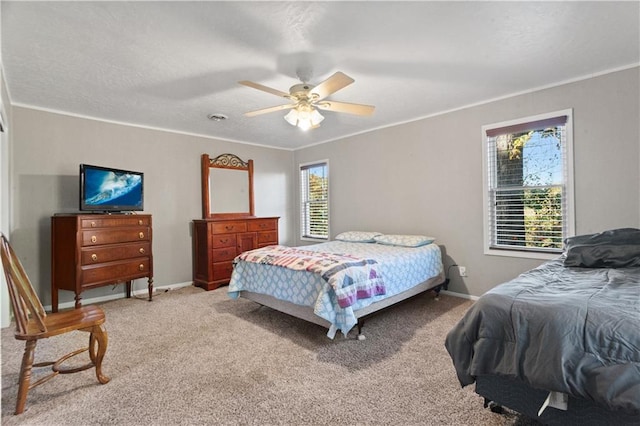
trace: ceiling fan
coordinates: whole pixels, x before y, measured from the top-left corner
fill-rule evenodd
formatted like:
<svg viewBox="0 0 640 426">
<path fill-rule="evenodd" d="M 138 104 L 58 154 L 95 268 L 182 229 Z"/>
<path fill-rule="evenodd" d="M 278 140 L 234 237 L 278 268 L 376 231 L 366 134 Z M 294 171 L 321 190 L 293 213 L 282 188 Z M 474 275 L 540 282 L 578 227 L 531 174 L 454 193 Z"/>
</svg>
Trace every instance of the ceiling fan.
<svg viewBox="0 0 640 426">
<path fill-rule="evenodd" d="M 330 95 L 356 81 L 342 72 L 337 72 L 316 86 L 312 85 L 301 79 L 302 83 L 293 85 L 288 93 L 249 81 L 239 81 L 240 84 L 288 99 L 292 103 L 257 110 L 245 113 L 245 116 L 250 117 L 267 113 L 289 109 L 292 110 L 284 117 L 287 122 L 304 130 L 319 127 L 320 123 L 324 118 L 317 109 L 361 115 L 370 115 L 374 113 L 375 106 L 326 100 Z"/>
</svg>

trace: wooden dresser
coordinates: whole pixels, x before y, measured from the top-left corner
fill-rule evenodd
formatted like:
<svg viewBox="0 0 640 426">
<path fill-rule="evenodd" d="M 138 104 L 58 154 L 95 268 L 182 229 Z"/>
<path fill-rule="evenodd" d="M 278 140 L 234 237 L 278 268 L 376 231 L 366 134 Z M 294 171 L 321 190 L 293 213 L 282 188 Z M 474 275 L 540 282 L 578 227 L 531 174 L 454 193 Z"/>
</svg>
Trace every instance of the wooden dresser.
<svg viewBox="0 0 640 426">
<path fill-rule="evenodd" d="M 279 217 L 250 217 L 246 218 L 220 219 L 208 219 L 194 220 L 194 256 L 193 275 L 194 285 L 207 290 L 212 290 L 222 285 L 229 283 L 233 267 L 233 259 L 242 252 L 270 245 L 278 244 L 278 223 Z"/>
<path fill-rule="evenodd" d="M 152 300 L 153 282 L 152 232 L 152 216 L 145 214 L 128 215 L 122 214 L 59 214 L 51 218 L 52 245 L 51 262 L 52 312 L 58 312 L 58 290 L 66 290 L 75 292 L 75 308 L 81 307 L 81 294 L 84 290 L 113 284 L 126 283 L 126 297 L 131 297 L 131 280 L 148 277 L 149 300 Z"/>
</svg>

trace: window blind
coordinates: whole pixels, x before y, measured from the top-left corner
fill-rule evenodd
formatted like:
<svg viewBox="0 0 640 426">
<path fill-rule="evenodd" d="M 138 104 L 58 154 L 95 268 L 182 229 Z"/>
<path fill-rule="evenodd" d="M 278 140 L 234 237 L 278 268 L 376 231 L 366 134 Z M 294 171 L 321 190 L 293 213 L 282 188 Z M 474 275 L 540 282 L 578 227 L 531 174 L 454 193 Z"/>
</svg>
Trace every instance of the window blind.
<svg viewBox="0 0 640 426">
<path fill-rule="evenodd" d="M 506 126 L 487 129 L 486 132 L 487 136 L 492 137 L 509 134 L 518 133 L 535 130 L 541 130 L 547 128 L 565 125 L 567 121 L 567 115 L 562 115 L 560 116 L 552 117 L 544 119 L 514 124 Z"/>
<path fill-rule="evenodd" d="M 486 130 L 487 139 L 488 177 L 488 227 L 490 248 L 495 249 L 553 252 L 560 252 L 567 232 L 567 197 L 566 184 L 568 180 L 566 126 L 568 116 L 557 116 L 548 119 L 522 123 Z"/>
<path fill-rule="evenodd" d="M 301 179 L 301 183 L 300 187 L 301 191 L 301 236 L 306 238 L 327 239 L 329 234 L 328 199 L 328 168 L 327 163 L 322 162 L 318 163 L 308 164 L 300 167 Z"/>
</svg>

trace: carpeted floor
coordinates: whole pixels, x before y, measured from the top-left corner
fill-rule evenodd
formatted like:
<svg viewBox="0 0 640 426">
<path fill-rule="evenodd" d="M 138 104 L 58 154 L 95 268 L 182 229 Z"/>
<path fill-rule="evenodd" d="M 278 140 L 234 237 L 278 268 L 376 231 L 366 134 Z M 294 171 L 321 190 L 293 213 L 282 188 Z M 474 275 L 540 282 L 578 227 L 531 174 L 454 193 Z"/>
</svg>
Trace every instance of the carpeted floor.
<svg viewBox="0 0 640 426">
<path fill-rule="evenodd" d="M 30 391 L 25 414 L 14 416 L 19 366 L 25 343 L 13 339 L 13 327 L 2 329 L 2 425 L 201 425 L 226 424 L 295 425 L 305 424 L 376 425 L 532 425 L 537 423 L 509 412 L 500 416 L 483 407 L 483 400 L 473 392 L 473 386 L 461 389 L 443 344 L 446 334 L 471 305 L 470 301 L 444 295 L 437 301 L 429 292 L 368 319 L 364 328 L 367 340 L 357 341 L 354 331 L 346 338 L 327 339 L 325 329 L 245 300 L 230 300 L 224 287 L 208 293 L 192 286 L 156 295 L 152 303 L 142 299 L 122 299 L 102 304 L 106 313 L 109 344 L 103 370 L 112 380 L 106 385 L 98 384 L 93 370 L 58 377 Z M 39 342 L 35 361 L 51 360 L 86 343 L 88 334 L 80 332 Z"/>
</svg>

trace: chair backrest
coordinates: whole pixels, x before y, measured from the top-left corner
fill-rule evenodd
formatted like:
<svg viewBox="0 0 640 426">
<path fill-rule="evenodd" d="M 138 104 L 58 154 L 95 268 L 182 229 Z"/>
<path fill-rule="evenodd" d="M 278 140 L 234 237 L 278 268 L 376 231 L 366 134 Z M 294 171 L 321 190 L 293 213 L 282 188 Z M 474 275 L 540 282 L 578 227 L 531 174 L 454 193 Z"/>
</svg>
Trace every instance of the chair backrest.
<svg viewBox="0 0 640 426">
<path fill-rule="evenodd" d="M 22 335 L 28 335 L 28 325 L 31 320 L 38 328 L 42 332 L 47 332 L 44 320 L 46 313 L 25 272 L 20 262 L 5 236 L 0 233 L 1 240 L 0 249 L 0 253 L 16 323 L 17 334 Z"/>
</svg>

